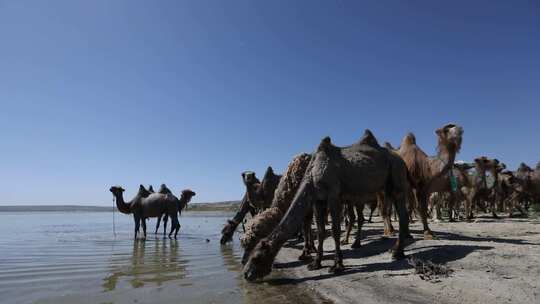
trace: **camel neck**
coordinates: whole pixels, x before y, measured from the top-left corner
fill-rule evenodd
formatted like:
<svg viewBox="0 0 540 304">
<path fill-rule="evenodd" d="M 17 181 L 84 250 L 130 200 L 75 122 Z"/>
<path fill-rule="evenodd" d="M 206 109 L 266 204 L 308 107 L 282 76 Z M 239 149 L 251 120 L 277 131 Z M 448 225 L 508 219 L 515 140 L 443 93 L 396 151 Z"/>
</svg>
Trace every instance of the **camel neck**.
<svg viewBox="0 0 540 304">
<path fill-rule="evenodd" d="M 455 149 L 454 149 L 450 147 L 443 146 L 439 146 L 437 155 L 439 159 L 440 159 L 446 164 L 452 164 L 454 163 L 456 154 Z"/>
</svg>

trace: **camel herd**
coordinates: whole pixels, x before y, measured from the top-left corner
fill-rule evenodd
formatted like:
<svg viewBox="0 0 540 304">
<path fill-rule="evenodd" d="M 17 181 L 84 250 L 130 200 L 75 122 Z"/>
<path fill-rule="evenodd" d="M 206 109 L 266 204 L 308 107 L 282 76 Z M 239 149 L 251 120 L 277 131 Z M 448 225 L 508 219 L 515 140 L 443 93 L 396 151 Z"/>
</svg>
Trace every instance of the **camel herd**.
<svg viewBox="0 0 540 304">
<path fill-rule="evenodd" d="M 437 155 L 429 156 L 417 145 L 414 134 L 408 133 L 396 150 L 388 142 L 381 146 L 373 134 L 367 129 L 359 141 L 349 146 L 341 147 L 333 145 L 329 137 L 323 138 L 316 150 L 310 154 L 304 153 L 294 157 L 283 174 L 277 176 L 270 166 L 260 181 L 252 171 L 242 172 L 242 179 L 246 190 L 236 215 L 227 222 L 222 230 L 221 245 L 231 241 L 235 231 L 249 212 L 252 218 L 245 225 L 241 241 L 244 252 L 242 259 L 244 278 L 249 281 L 264 277 L 271 272 L 274 259 L 285 242 L 297 236 L 303 236 L 304 247 L 299 259 L 309 261 L 308 269 L 320 269 L 323 256 L 323 243 L 326 236 L 326 226 L 329 215 L 335 248 L 334 263 L 329 271 L 338 273 L 344 269 L 340 245 L 347 244 L 355 221 L 358 227 L 351 248 L 359 248 L 361 244 L 361 229 L 364 222 L 363 210 L 366 204 L 371 210 L 370 221 L 374 211 L 377 207 L 384 222 L 384 236 L 393 235 L 392 214 L 399 219 L 399 236 L 392 249 L 392 258 L 397 259 L 403 258 L 406 241 L 412 237 L 409 231 L 409 222 L 416 217 L 420 218 L 425 239 L 434 239 L 435 235 L 429 227 L 428 216 L 437 221 L 442 219 L 441 210 L 448 210 L 448 221 L 471 220 L 477 211 L 490 212 L 496 219 L 499 212 L 507 212 L 512 216 L 515 211 L 525 214 L 531 202 L 540 201 L 540 162 L 534 170 L 522 163 L 516 172 L 507 170 L 505 165 L 498 160 L 480 156 L 471 163 L 455 162 L 462 145 L 463 128 L 455 124 L 447 124 L 435 131 L 437 139 Z M 110 189 L 116 200 L 116 207 L 123 213 L 134 214 L 136 238 L 141 223 L 146 237 L 146 218 L 157 217 L 156 234 L 162 217 L 164 221 L 164 237 L 168 218 L 173 222 L 169 236 L 176 236 L 180 227 L 178 215 L 196 193 L 185 189 L 178 200 L 164 184 L 157 193 L 140 185 L 138 194 L 129 202 L 123 202 L 123 188 L 115 186 Z M 341 225 L 344 218 L 346 223 L 346 237 L 341 241 Z M 312 232 L 313 220 L 316 225 L 317 247 Z"/>
<path fill-rule="evenodd" d="M 335 257 L 331 272 L 339 272 L 343 270 L 342 256 L 340 246 L 347 243 L 355 220 L 359 226 L 351 248 L 360 248 L 361 230 L 364 220 L 363 211 L 366 204 L 371 208 L 371 215 L 377 207 L 384 221 L 384 236 L 394 234 L 391 218 L 394 213 L 399 219 L 399 236 L 392 250 L 393 259 L 403 258 L 406 238 L 412 238 L 407 225 L 417 216 L 421 220 L 425 239 L 436 238 L 429 227 L 428 218 L 430 214 L 436 221 L 442 219 L 441 209 L 448 210 L 448 221 L 471 220 L 477 210 L 491 213 L 495 219 L 498 212 L 507 212 L 512 216 L 515 211 L 525 214 L 531 202 L 540 201 L 540 162 L 534 170 L 522 163 L 516 172 L 507 170 L 505 165 L 498 160 L 482 156 L 475 159 L 473 164 L 456 162 L 456 155 L 461 149 L 463 128 L 455 124 L 448 124 L 436 130 L 437 142 L 437 154 L 429 157 L 416 143 L 415 137 L 411 132 L 405 136 L 399 148 L 395 150 L 389 143 L 381 147 L 369 129 L 358 142 L 346 147 L 333 146 L 329 137 L 323 139 L 314 153 L 298 155 L 290 162 L 283 176 L 275 175 L 269 167 L 262 181 L 257 180 L 253 172 L 247 172 L 242 175 L 246 190 L 240 209 L 222 230 L 221 244 L 227 243 L 248 212 L 252 215 L 241 238 L 244 254 L 242 259 L 244 276 L 249 282 L 270 274 L 275 257 L 285 242 L 301 233 L 304 237 L 304 248 L 299 260 L 311 260 L 308 269 L 321 269 L 327 215 L 331 217 L 332 236 L 335 244 Z M 316 248 L 311 231 L 312 220 L 315 220 L 318 240 Z M 340 241 L 342 218 L 346 221 L 346 238 Z M 317 254 L 312 259 L 311 253 Z"/>
</svg>

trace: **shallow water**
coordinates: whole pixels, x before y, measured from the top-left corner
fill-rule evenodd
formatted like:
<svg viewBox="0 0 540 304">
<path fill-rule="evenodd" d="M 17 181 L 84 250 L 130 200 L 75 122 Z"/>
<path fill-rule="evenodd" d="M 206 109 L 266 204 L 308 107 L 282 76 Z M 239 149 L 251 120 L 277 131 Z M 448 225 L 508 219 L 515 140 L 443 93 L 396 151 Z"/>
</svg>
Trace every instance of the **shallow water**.
<svg viewBox="0 0 540 304">
<path fill-rule="evenodd" d="M 219 241 L 221 228 L 227 218 L 227 214 L 195 212 L 186 213 L 179 219 L 182 225 L 178 240 L 169 240 L 153 234 L 155 219 L 148 222 L 148 238 L 144 241 L 133 241 L 133 221 L 131 216 L 116 213 L 115 219 L 116 235 L 113 235 L 112 214 L 104 212 L 22 212 L 18 213 L 0 213 L 0 299 L 2 303 L 131 303 L 161 302 L 204 303 L 246 303 L 271 304 L 291 301 L 303 303 L 312 303 L 311 296 L 293 286 L 277 287 L 264 284 L 249 284 L 243 281 L 240 273 L 241 267 L 240 260 L 242 252 L 236 234 L 233 244 L 221 247 Z"/>
</svg>

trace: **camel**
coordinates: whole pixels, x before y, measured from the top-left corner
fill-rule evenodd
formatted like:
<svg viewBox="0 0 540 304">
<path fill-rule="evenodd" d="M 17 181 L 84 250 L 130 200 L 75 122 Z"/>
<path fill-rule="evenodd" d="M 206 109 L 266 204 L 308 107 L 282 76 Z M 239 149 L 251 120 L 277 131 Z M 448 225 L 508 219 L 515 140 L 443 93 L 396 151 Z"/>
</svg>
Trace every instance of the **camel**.
<svg viewBox="0 0 540 304">
<path fill-rule="evenodd" d="M 495 163 L 490 159 L 484 156 L 480 156 L 474 160 L 475 164 L 475 169 L 476 173 L 473 179 L 473 186 L 471 194 L 471 205 L 466 211 L 466 215 L 469 220 L 473 218 L 473 209 L 478 208 L 485 209 L 483 202 L 488 202 L 492 207 L 492 211 L 494 214 L 493 203 L 492 204 L 493 198 L 492 192 L 493 188 L 488 186 L 486 172 L 490 170 L 491 166 Z M 496 214 L 493 215 L 496 217 Z"/>
<path fill-rule="evenodd" d="M 237 227 L 244 219 L 248 212 L 250 213 L 252 217 L 269 207 L 273 199 L 275 190 L 282 176 L 274 174 L 272 167 L 268 167 L 261 183 L 258 179 L 257 179 L 254 172 L 248 171 L 242 173 L 242 179 L 246 188 L 246 191 L 241 201 L 239 209 L 233 218 L 227 221 L 227 223 L 222 230 L 222 237 L 220 241 L 222 245 L 232 240 L 232 237 Z"/>
<path fill-rule="evenodd" d="M 183 209 L 185 208 L 193 196 L 195 196 L 195 193 L 188 189 L 186 189 L 181 192 L 178 213 L 181 214 Z M 162 218 L 163 218 L 163 234 L 164 238 L 167 230 L 167 213 L 157 217 L 156 229 L 153 234 L 157 234 Z M 162 184 L 159 187 L 158 193 L 164 194 L 168 194 L 173 195 L 172 191 L 164 184 Z M 154 190 L 151 185 L 148 190 L 149 192 L 154 193 Z"/>
<path fill-rule="evenodd" d="M 366 130 L 364 136 L 359 142 L 347 147 L 338 147 L 333 145 L 329 137 L 324 138 L 313 155 L 300 186 L 287 212 L 278 225 L 269 236 L 259 241 L 251 253 L 243 271 L 245 279 L 249 281 L 264 277 L 271 272 L 272 264 L 278 252 L 285 242 L 296 233 L 304 221 L 305 215 L 313 207 L 315 212 L 318 240 L 316 256 L 308 266 L 309 270 L 320 269 L 323 256 L 323 244 L 326 233 L 324 224 L 326 211 L 328 207 L 332 218 L 332 234 L 335 245 L 334 265 L 330 268 L 330 272 L 336 273 L 344 270 L 343 261 L 340 245 L 342 206 L 341 201 L 351 198 L 362 200 L 376 193 L 384 192 L 386 199 L 391 199 L 398 211 L 400 224 L 399 237 L 393 248 L 393 258 L 404 258 L 404 239 L 409 236 L 407 211 L 406 204 L 409 185 L 407 177 L 407 168 L 402 159 L 379 145 L 371 132 Z"/>
<path fill-rule="evenodd" d="M 144 238 L 146 238 L 146 226 L 145 219 L 151 217 L 156 217 L 160 216 L 164 213 L 172 219 L 172 226 L 169 235 L 170 238 L 174 230 L 174 237 L 176 238 L 180 226 L 177 215 L 178 211 L 182 209 L 185 203 L 179 200 L 173 194 L 150 193 L 141 185 L 140 185 L 138 194 L 129 202 L 125 202 L 123 196 L 124 189 L 119 186 L 113 186 L 109 189 L 113 194 L 116 200 L 117 209 L 122 213 L 127 214 L 133 214 L 135 223 L 135 240 L 137 237 L 142 220 L 142 223 Z M 196 193 L 190 190 L 186 190 L 181 193 L 185 200 L 191 199 Z"/>
<path fill-rule="evenodd" d="M 267 237 L 279 223 L 287 211 L 298 189 L 303 178 L 311 158 L 310 154 L 303 153 L 293 158 L 280 180 L 275 192 L 271 206 L 267 209 L 253 218 L 247 223 L 245 232 L 241 239 L 241 244 L 244 249 L 244 253 L 242 259 L 242 264 L 246 263 L 252 250 L 262 238 Z M 304 235 L 304 252 L 311 252 L 314 247 L 311 235 L 311 218 L 305 222 L 303 227 Z M 306 215 L 306 219 L 313 216 L 309 211 Z"/>
<path fill-rule="evenodd" d="M 412 187 L 415 188 L 425 239 L 432 239 L 435 237 L 428 225 L 427 217 L 428 199 L 431 193 L 436 192 L 451 192 L 450 208 L 453 208 L 454 201 L 451 183 L 451 179 L 453 179 L 452 172 L 456 154 L 460 151 L 462 141 L 463 129 L 459 126 L 455 124 L 448 124 L 434 131 L 438 137 L 437 156 L 428 157 L 424 151 L 417 146 L 414 134 L 408 133 L 404 138 L 398 151 L 398 153 L 406 163 L 412 182 Z"/>
<path fill-rule="evenodd" d="M 456 179 L 456 190 L 454 191 L 455 199 L 455 203 L 452 209 L 448 208 L 449 218 L 453 218 L 450 213 L 455 214 L 455 218 L 460 219 L 460 203 L 464 201 L 465 203 L 465 209 L 470 208 L 470 195 L 473 185 L 472 179 L 468 172 L 470 169 L 474 168 L 474 164 L 464 163 L 455 163 L 452 174 Z M 451 198 L 450 192 L 435 192 L 430 195 L 429 201 L 432 218 L 435 221 L 442 221 L 441 208 L 444 205 L 451 207 L 446 204 Z"/>
</svg>

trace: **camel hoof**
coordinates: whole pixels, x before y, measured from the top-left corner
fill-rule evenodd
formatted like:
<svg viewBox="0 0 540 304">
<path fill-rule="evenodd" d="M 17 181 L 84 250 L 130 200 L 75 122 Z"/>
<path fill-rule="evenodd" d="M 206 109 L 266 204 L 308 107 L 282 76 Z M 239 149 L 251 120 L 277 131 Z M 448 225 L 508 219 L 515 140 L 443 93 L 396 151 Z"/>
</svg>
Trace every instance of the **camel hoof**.
<svg viewBox="0 0 540 304">
<path fill-rule="evenodd" d="M 403 259 L 405 258 L 405 254 L 404 254 L 403 250 L 394 250 L 392 253 L 392 260 L 396 261 L 399 260 Z"/>
<path fill-rule="evenodd" d="M 434 232 L 429 231 L 425 231 L 424 234 L 424 240 L 434 240 L 438 238 L 432 233 Z"/>
<path fill-rule="evenodd" d="M 303 261 L 307 261 L 312 260 L 312 256 L 308 253 L 305 253 L 305 252 L 301 254 L 298 258 L 298 260 Z"/>
<path fill-rule="evenodd" d="M 330 273 L 335 273 L 333 274 L 342 273 L 344 270 L 344 266 L 340 263 L 336 263 L 334 266 L 330 267 L 329 272 Z"/>
<path fill-rule="evenodd" d="M 313 262 L 309 264 L 307 268 L 311 271 L 321 269 L 322 267 L 321 263 L 319 262 L 321 261 L 318 261 L 314 260 Z"/>
<path fill-rule="evenodd" d="M 351 246 L 351 248 L 356 249 L 361 248 L 361 244 L 360 240 L 355 240 Z"/>
</svg>

